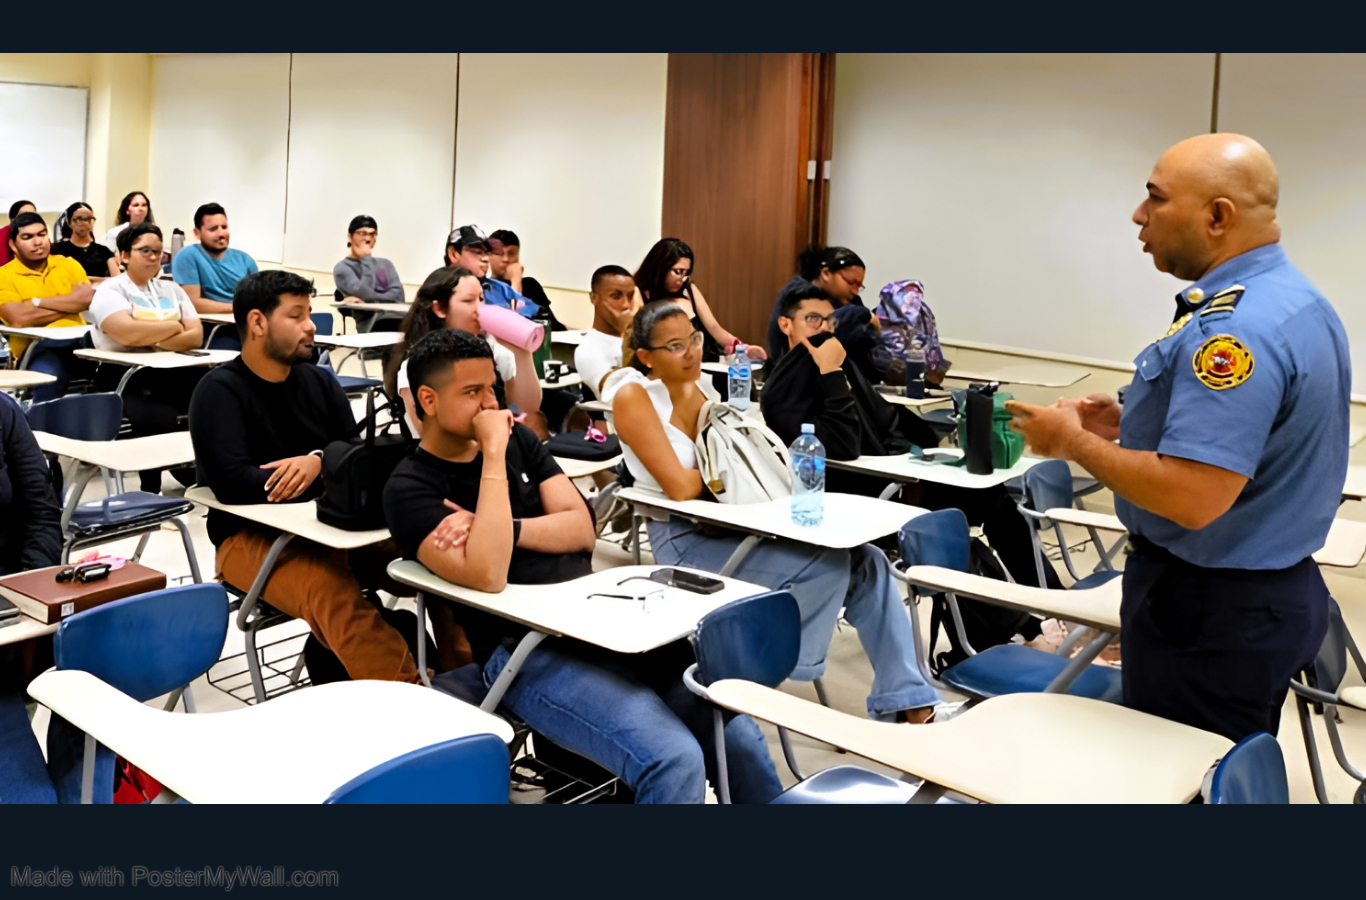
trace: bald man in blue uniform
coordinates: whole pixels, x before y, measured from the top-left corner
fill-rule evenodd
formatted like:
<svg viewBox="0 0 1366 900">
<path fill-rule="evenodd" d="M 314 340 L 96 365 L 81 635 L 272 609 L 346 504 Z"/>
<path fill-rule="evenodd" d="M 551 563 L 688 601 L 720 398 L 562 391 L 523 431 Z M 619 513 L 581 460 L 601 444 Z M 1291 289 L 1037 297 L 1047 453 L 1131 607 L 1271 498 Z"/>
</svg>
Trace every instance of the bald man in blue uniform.
<svg viewBox="0 0 1366 900">
<path fill-rule="evenodd" d="M 1131 534 L 1121 608 L 1125 705 L 1237 739 L 1259 731 L 1276 734 L 1290 677 L 1312 661 L 1326 633 L 1329 594 L 1311 555 L 1323 546 L 1336 511 L 1347 468 L 1351 373 L 1347 336 L 1333 307 L 1287 259 L 1275 218 L 1279 187 L 1275 165 L 1259 143 L 1239 135 L 1213 133 L 1178 143 L 1159 159 L 1133 219 L 1157 268 L 1194 283 L 1178 295 L 1176 315 L 1169 331 L 1141 352 L 1122 407 L 1105 395 L 1059 401 L 1053 408 L 1010 402 L 1015 427 L 1038 454 L 1077 461 L 1115 493 L 1116 512 Z"/>
</svg>

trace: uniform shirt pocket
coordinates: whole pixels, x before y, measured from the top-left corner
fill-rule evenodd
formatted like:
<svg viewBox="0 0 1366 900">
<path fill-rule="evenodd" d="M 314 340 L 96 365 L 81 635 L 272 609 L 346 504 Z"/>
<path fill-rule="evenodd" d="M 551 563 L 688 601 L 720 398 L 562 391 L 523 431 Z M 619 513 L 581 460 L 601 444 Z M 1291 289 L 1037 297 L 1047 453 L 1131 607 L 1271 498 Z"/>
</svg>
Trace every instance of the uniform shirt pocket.
<svg viewBox="0 0 1366 900">
<path fill-rule="evenodd" d="M 1134 359 L 1137 374 L 1146 381 L 1151 381 L 1161 375 L 1166 365 L 1165 359 L 1157 343 L 1153 343 Z"/>
</svg>

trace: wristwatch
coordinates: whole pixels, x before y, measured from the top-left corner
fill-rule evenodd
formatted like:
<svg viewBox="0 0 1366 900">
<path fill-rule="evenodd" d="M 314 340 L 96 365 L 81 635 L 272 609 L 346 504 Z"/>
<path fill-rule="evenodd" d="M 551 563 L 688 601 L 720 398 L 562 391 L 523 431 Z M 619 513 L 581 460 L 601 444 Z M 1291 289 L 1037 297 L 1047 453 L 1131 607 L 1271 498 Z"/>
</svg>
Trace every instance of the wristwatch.
<svg viewBox="0 0 1366 900">
<path fill-rule="evenodd" d="M 41 308 L 41 298 L 34 297 L 31 302 L 34 306 Z"/>
</svg>

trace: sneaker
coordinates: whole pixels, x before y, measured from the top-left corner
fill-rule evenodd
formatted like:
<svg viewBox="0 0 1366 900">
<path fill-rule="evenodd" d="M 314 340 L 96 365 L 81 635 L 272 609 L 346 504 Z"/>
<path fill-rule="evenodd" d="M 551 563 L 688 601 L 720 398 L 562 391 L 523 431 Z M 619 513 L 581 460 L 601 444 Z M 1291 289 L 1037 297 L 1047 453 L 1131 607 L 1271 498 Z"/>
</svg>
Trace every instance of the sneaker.
<svg viewBox="0 0 1366 900">
<path fill-rule="evenodd" d="M 967 701 L 951 702 L 939 701 L 935 706 L 935 712 L 930 724 L 936 724 L 945 722 L 959 715 L 967 707 Z"/>
</svg>

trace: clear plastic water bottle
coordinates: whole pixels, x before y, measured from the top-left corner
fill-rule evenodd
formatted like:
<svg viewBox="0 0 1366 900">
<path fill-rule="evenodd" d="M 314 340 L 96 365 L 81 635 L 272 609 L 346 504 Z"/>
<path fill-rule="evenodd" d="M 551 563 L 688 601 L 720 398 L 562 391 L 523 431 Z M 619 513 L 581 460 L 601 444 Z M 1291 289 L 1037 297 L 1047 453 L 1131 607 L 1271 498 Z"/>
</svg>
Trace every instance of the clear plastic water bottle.
<svg viewBox="0 0 1366 900">
<path fill-rule="evenodd" d="M 751 384 L 751 371 L 746 345 L 737 342 L 735 350 L 731 357 L 728 369 L 728 404 L 733 408 L 742 412 L 750 408 Z"/>
<path fill-rule="evenodd" d="M 906 352 L 905 367 L 905 392 L 907 398 L 919 399 L 924 397 L 926 364 L 925 341 L 923 335 L 914 335 Z"/>
<path fill-rule="evenodd" d="M 815 437 L 813 424 L 802 424 L 802 434 L 789 447 L 792 470 L 792 484 L 791 513 L 793 522 L 799 526 L 812 527 L 819 525 L 823 522 L 826 455 L 824 445 Z"/>
</svg>

